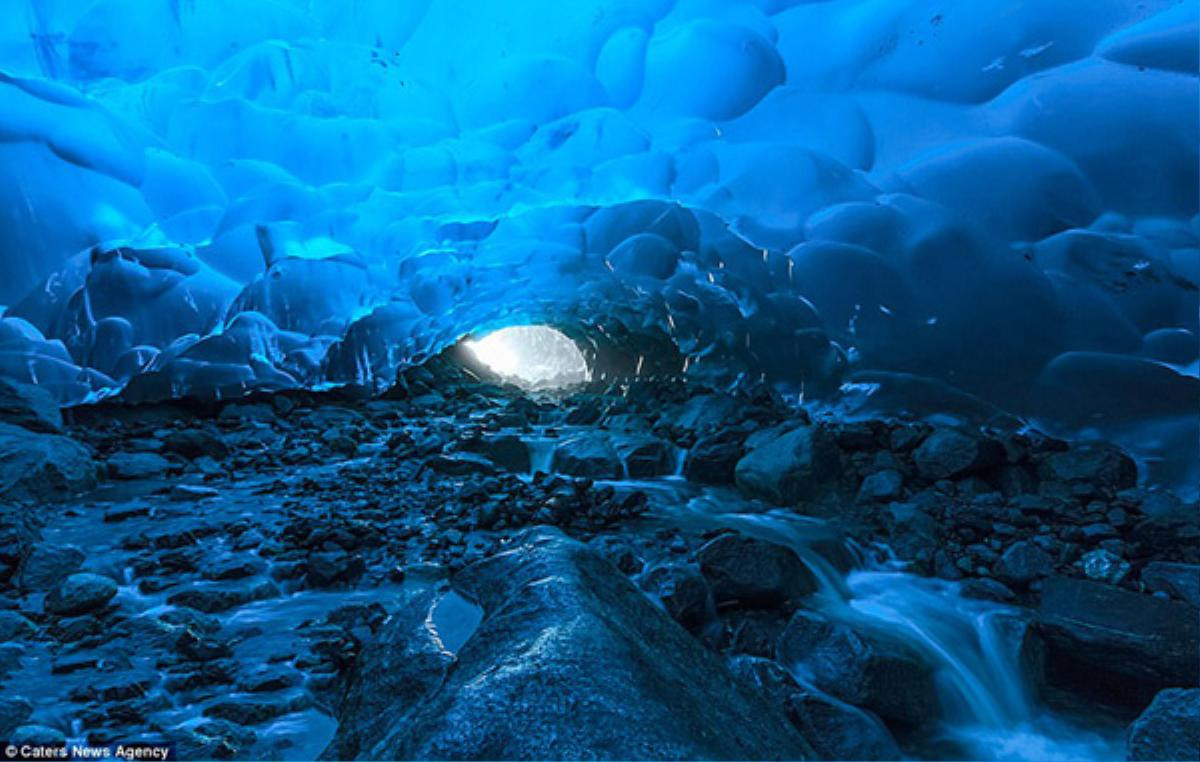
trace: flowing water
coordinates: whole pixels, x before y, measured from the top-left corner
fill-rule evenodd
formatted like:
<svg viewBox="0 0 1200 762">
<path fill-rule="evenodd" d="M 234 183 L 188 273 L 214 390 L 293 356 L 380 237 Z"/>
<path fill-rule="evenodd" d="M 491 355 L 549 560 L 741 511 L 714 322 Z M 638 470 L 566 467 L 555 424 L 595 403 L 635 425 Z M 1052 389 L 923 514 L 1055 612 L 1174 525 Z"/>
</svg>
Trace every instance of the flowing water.
<svg viewBox="0 0 1200 762">
<path fill-rule="evenodd" d="M 1107 760 L 1124 758 L 1123 729 L 1093 718 L 1089 728 L 1076 719 L 1055 714 L 1037 702 L 1019 661 L 1020 642 L 1026 615 L 1017 607 L 965 597 L 957 583 L 905 573 L 886 553 L 870 553 L 854 546 L 839 548 L 831 542 L 837 533 L 824 521 L 758 505 L 730 490 L 704 489 L 695 492 L 680 484 L 674 499 L 657 499 L 652 504 L 660 519 L 694 528 L 726 528 L 789 547 L 807 564 L 819 583 L 812 606 L 831 619 L 904 642 L 934 666 L 943 716 L 934 736 L 917 740 L 917 748 L 908 749 L 922 757 L 1009 760 Z M 850 573 L 839 572 L 829 556 L 841 556 L 840 549 L 853 561 Z"/>
</svg>

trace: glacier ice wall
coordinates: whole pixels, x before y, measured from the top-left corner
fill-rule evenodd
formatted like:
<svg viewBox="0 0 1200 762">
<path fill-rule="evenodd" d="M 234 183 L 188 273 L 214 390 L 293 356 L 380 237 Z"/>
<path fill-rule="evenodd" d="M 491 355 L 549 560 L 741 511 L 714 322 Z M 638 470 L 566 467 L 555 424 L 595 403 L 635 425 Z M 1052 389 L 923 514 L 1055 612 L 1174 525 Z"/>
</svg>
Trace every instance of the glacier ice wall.
<svg viewBox="0 0 1200 762">
<path fill-rule="evenodd" d="M 1085 429 L 1127 430 L 1152 451 L 1195 439 L 1199 260 L 1197 3 L 1187 0 L 1037 0 L 967 4 L 928 0 L 513 0 L 7 0 L 0 34 L 0 373 L 45 385 L 67 404 L 123 390 L 133 398 L 217 394 L 337 382 L 388 383 L 396 371 L 475 331 L 541 321 L 580 334 L 673 341 L 693 372 L 743 372 L 801 384 L 812 394 L 892 385 L 908 396 L 971 400 Z"/>
</svg>

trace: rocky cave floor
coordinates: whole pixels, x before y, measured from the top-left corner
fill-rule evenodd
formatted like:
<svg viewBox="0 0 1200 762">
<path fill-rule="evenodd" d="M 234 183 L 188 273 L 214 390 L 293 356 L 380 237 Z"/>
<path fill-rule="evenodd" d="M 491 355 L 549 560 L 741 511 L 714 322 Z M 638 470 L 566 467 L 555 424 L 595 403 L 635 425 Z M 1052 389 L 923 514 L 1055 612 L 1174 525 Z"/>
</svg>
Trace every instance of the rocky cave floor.
<svg viewBox="0 0 1200 762">
<path fill-rule="evenodd" d="M 812 420 L 761 385 L 727 392 L 652 380 L 544 399 L 475 380 L 438 360 L 409 372 L 381 399 L 346 391 L 281 393 L 222 403 L 104 404 L 59 413 L 34 391 L 6 386 L 0 400 L 0 740 L 171 741 L 182 758 L 286 758 L 341 757 L 555 756 L 879 758 L 968 755 L 941 734 L 947 716 L 986 712 L 946 693 L 936 659 L 829 604 L 831 596 L 853 600 L 870 580 L 852 570 L 905 568 L 950 610 L 1001 612 L 1014 648 L 1009 666 L 1042 705 L 1123 736 L 1129 722 L 1129 756 L 1152 759 L 1196 743 L 1200 534 L 1196 505 L 1139 485 L 1135 462 L 1115 447 L 908 422 Z"/>
</svg>

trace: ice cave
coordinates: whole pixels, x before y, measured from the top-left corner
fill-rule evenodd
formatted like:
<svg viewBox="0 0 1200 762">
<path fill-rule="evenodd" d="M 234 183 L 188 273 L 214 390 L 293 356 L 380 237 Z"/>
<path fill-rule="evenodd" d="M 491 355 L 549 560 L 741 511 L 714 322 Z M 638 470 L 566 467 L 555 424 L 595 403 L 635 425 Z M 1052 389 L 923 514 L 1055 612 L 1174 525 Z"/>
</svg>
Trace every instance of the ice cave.
<svg viewBox="0 0 1200 762">
<path fill-rule="evenodd" d="M 0 36 L 0 741 L 8 758 L 241 759 L 781 759 L 1196 760 L 1200 750 L 1200 3 L 1178 0 L 3 0 Z"/>
</svg>

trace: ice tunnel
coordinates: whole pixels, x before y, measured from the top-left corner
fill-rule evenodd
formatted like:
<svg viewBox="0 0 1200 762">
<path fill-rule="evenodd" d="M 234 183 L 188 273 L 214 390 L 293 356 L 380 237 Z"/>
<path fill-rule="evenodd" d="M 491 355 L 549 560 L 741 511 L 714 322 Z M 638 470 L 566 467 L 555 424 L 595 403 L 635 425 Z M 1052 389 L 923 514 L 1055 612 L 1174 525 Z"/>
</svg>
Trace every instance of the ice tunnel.
<svg viewBox="0 0 1200 762">
<path fill-rule="evenodd" d="M 1072 433 L 1120 439 L 1174 479 L 1195 471 L 1200 244 L 1196 3 L 1185 0 L 1047 0 L 965 5 L 932 0 L 583 0 L 567 3 L 350 0 L 11 0 L 0 22 L 0 374 L 49 389 L 63 405 L 108 397 L 235 396 L 253 391 L 348 383 L 384 389 L 399 371 L 465 339 L 515 325 L 553 325 L 586 344 L 616 345 L 632 356 L 668 354 L 678 371 L 713 379 L 763 378 L 845 411 L 962 411 L 988 421 L 1006 415 Z"/>
</svg>

